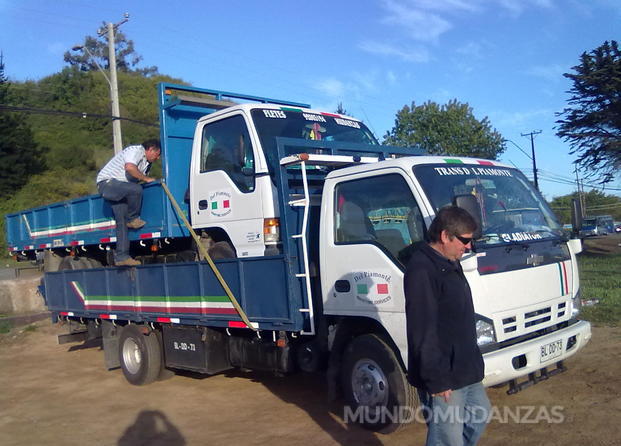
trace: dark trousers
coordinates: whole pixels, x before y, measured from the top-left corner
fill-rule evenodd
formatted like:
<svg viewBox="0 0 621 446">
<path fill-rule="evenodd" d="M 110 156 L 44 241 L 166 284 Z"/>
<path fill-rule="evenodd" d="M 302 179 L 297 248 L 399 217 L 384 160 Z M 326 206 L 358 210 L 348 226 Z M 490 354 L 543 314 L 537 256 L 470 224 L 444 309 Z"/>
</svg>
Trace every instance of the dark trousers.
<svg viewBox="0 0 621 446">
<path fill-rule="evenodd" d="M 113 179 L 98 183 L 98 189 L 103 198 L 110 203 L 115 218 L 116 226 L 116 244 L 115 261 L 123 261 L 130 257 L 129 252 L 129 243 L 127 222 L 139 217 L 142 203 L 142 187 L 139 183 L 124 182 Z"/>
</svg>

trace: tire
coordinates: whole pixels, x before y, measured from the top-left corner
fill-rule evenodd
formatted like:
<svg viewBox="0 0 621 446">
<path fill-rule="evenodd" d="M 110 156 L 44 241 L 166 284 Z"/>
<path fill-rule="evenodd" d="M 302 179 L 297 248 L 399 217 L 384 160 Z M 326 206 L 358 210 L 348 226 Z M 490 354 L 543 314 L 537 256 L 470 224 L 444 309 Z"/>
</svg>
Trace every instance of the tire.
<svg viewBox="0 0 621 446">
<path fill-rule="evenodd" d="M 99 260 L 90 257 L 85 259 L 89 266 L 89 268 L 102 268 L 103 266 L 103 265 Z"/>
<path fill-rule="evenodd" d="M 213 244 L 208 250 L 209 255 L 213 260 L 222 259 L 227 259 L 236 258 L 236 254 L 235 250 L 231 244 L 227 241 L 220 241 Z"/>
<path fill-rule="evenodd" d="M 54 272 L 58 271 L 63 258 L 54 252 L 50 250 L 46 250 L 44 254 L 43 263 L 43 268 L 44 272 Z"/>
<path fill-rule="evenodd" d="M 147 335 L 143 334 L 140 326 L 132 324 L 126 326 L 122 329 L 119 341 L 119 359 L 123 373 L 128 382 L 134 385 L 143 385 L 151 383 L 158 379 L 162 368 L 162 350 L 158 339 L 156 333 L 151 333 Z"/>
<path fill-rule="evenodd" d="M 342 364 L 341 379 L 344 396 L 352 414 L 358 414 L 362 416 L 354 419 L 364 427 L 370 430 L 386 434 L 393 432 L 403 427 L 413 420 L 415 411 L 418 405 L 418 399 L 416 391 L 408 382 L 404 371 L 393 350 L 380 336 L 373 334 L 366 334 L 353 339 L 345 350 L 344 357 Z"/>
<path fill-rule="evenodd" d="M 64 256 L 61 261 L 58 268 L 59 271 L 66 270 L 73 270 L 90 269 L 91 267 L 90 263 L 85 258 L 72 256 Z"/>
</svg>

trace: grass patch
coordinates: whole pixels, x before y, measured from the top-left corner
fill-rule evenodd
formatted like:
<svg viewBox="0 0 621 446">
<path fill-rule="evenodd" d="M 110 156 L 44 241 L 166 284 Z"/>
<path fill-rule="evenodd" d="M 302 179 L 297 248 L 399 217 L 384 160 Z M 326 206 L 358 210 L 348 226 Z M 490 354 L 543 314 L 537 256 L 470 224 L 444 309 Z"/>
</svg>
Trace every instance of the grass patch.
<svg viewBox="0 0 621 446">
<path fill-rule="evenodd" d="M 33 332 L 37 330 L 37 326 L 33 324 L 26 326 L 23 330 L 23 332 Z"/>
<path fill-rule="evenodd" d="M 591 255 L 583 253 L 578 258 L 582 298 L 584 300 L 599 299 L 598 305 L 583 307 L 580 318 L 585 319 L 597 324 L 604 324 L 617 326 L 621 320 L 621 254 L 605 255 Z"/>
<path fill-rule="evenodd" d="M 10 332 L 12 327 L 10 322 L 8 321 L 0 321 L 0 334 L 5 334 Z"/>
</svg>

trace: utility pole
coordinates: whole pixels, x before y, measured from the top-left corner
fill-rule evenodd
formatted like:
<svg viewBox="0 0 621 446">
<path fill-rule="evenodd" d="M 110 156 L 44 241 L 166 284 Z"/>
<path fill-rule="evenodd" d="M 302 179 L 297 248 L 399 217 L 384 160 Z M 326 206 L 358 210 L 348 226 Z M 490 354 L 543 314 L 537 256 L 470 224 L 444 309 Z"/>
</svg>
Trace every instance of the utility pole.
<svg viewBox="0 0 621 446">
<path fill-rule="evenodd" d="M 533 166 L 534 180 L 534 184 L 536 189 L 539 190 L 538 181 L 538 177 L 536 163 L 534 143 L 534 136 L 538 134 L 541 134 L 543 132 L 540 130 L 535 130 L 529 133 L 522 133 L 521 136 L 530 136 L 531 142 L 531 146 Z"/>
<path fill-rule="evenodd" d="M 102 37 L 107 34 L 108 41 L 109 65 L 110 79 L 109 77 L 112 118 L 113 136 L 114 153 L 117 154 L 123 149 L 121 129 L 120 110 L 118 93 L 117 70 L 115 47 L 115 40 L 114 33 L 116 29 L 129 20 L 129 14 L 125 12 L 123 20 L 116 24 L 107 23 L 106 29 L 100 28 L 97 34 Z"/>
<path fill-rule="evenodd" d="M 576 164 L 575 169 L 575 170 L 577 186 L 578 200 L 579 198 L 581 213 L 581 217 L 584 218 L 585 214 L 585 207 L 583 191 L 581 186 L 581 182 L 579 178 L 577 169 L 577 165 Z"/>
<path fill-rule="evenodd" d="M 122 150 L 122 146 L 121 123 L 119 119 L 120 115 L 120 110 L 118 94 L 118 89 L 115 48 L 114 25 L 110 21 L 107 25 L 108 47 L 109 53 L 110 87 L 110 95 L 111 99 L 113 122 L 112 120 L 113 133 L 114 153 L 117 154 Z"/>
</svg>

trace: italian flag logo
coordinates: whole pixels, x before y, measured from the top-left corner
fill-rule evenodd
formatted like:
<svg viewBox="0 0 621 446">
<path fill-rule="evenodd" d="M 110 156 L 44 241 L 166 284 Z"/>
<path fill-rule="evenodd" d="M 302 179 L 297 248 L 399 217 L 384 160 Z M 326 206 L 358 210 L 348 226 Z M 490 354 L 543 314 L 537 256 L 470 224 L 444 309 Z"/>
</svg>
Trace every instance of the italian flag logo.
<svg viewBox="0 0 621 446">
<path fill-rule="evenodd" d="M 378 305 L 387 303 L 391 301 L 391 277 L 390 273 L 385 273 L 373 271 L 365 271 L 353 274 L 353 281 L 355 285 L 355 289 L 356 299 L 360 302 L 365 304 Z"/>
<path fill-rule="evenodd" d="M 389 295 L 389 287 L 388 283 L 377 283 L 370 286 L 367 284 L 357 284 L 357 294 L 368 295 L 372 293 L 379 295 Z"/>
<path fill-rule="evenodd" d="M 223 200 L 211 201 L 211 209 L 214 210 L 220 210 L 229 209 L 230 207 L 230 200 L 226 199 Z"/>
</svg>

